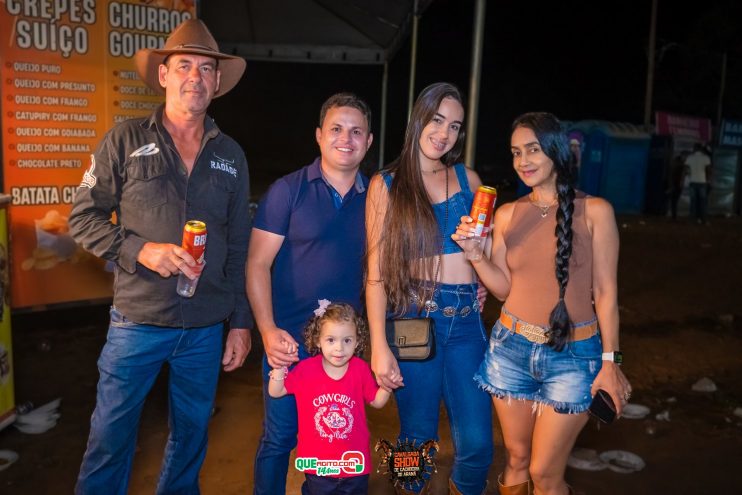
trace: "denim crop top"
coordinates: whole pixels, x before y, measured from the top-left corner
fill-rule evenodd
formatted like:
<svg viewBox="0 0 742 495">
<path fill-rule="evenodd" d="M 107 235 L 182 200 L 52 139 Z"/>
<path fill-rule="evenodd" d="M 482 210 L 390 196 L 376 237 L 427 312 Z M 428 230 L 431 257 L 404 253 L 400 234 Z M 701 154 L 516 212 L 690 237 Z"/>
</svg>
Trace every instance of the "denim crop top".
<svg viewBox="0 0 742 495">
<path fill-rule="evenodd" d="M 433 204 L 432 207 L 439 226 L 439 231 L 443 233 L 443 254 L 449 254 L 462 252 L 462 249 L 452 240 L 451 236 L 455 231 L 461 216 L 469 215 L 474 195 L 470 188 L 466 174 L 465 164 L 459 163 L 452 166 L 456 174 L 461 190 L 449 197 L 448 223 L 444 228 L 446 213 L 446 203 L 444 202 Z M 381 173 L 387 187 L 390 188 L 392 183 L 393 178 L 388 171 L 382 171 Z"/>
</svg>

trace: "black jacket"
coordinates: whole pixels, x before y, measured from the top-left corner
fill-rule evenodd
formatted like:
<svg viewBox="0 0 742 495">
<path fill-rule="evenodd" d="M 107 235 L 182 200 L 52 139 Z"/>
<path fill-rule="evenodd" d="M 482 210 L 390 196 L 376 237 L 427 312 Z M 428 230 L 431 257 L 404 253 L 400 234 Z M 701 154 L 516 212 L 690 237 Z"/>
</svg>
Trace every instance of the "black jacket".
<svg viewBox="0 0 742 495">
<path fill-rule="evenodd" d="M 72 236 L 90 252 L 115 264 L 114 305 L 126 318 L 137 323 L 161 326 L 189 328 L 210 325 L 229 318 L 231 328 L 252 328 L 253 320 L 245 293 L 245 263 L 250 230 L 248 166 L 243 151 L 235 141 L 221 132 L 211 118 L 206 118 L 203 142 L 190 178 L 170 136 L 162 124 L 163 105 L 149 117 L 122 122 L 108 132 L 91 157 L 92 162 L 77 191 L 69 221 Z M 183 298 L 176 294 L 177 277 L 164 278 L 136 262 L 138 253 L 146 242 L 181 244 L 183 227 L 187 220 L 203 220 L 207 225 L 206 265 L 193 298 Z"/>
</svg>

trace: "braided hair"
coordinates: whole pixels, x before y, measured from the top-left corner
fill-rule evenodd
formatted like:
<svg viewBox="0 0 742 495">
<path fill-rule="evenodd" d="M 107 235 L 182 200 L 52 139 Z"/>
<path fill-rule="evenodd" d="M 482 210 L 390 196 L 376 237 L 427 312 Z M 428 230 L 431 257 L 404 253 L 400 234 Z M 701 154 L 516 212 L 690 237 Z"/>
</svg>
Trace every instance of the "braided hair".
<svg viewBox="0 0 742 495">
<path fill-rule="evenodd" d="M 552 160 L 556 176 L 556 188 L 558 203 L 556 214 L 556 224 L 555 233 L 557 244 L 555 260 L 555 273 L 559 288 L 559 295 L 557 303 L 550 313 L 549 321 L 548 344 L 557 351 L 561 351 L 571 336 L 572 324 L 565 302 L 566 289 L 569 279 L 569 262 L 572 252 L 572 241 L 573 237 L 572 224 L 574 209 L 575 190 L 573 184 L 574 158 L 570 152 L 567 135 L 561 123 L 553 114 L 542 112 L 525 113 L 514 120 L 512 129 L 524 127 L 534 131 L 544 153 Z"/>
</svg>

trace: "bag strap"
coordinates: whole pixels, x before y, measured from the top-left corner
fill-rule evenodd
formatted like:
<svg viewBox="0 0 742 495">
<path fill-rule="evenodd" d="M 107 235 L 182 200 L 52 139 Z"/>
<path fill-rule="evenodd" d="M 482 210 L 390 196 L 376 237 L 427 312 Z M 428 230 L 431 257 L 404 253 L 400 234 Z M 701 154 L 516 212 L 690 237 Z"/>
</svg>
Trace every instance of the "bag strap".
<svg viewBox="0 0 742 495">
<path fill-rule="evenodd" d="M 431 294 L 431 298 L 434 297 L 437 287 L 441 264 L 442 266 L 442 258 L 444 247 L 444 237 L 447 231 L 447 226 L 449 214 L 449 168 L 451 167 L 446 166 L 445 171 L 445 192 L 446 196 L 445 203 L 445 210 L 443 230 L 441 234 L 441 242 L 436 267 L 434 279 L 433 289 Z M 430 309 L 430 305 L 426 305 L 426 317 L 429 317 Z"/>
</svg>

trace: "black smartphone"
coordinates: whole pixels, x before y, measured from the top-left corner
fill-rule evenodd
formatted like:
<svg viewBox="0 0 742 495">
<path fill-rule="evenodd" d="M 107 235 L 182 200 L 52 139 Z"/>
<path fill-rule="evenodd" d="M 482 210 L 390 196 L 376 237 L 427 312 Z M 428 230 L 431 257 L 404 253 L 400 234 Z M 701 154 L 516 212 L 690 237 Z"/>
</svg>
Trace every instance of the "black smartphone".
<svg viewBox="0 0 742 495">
<path fill-rule="evenodd" d="M 593 399 L 588 411 L 591 415 L 603 423 L 608 424 L 612 423 L 616 417 L 616 411 L 614 403 L 609 394 L 603 390 L 599 389 Z"/>
</svg>

